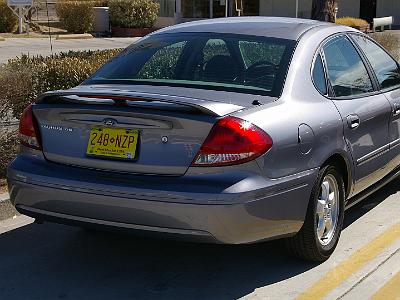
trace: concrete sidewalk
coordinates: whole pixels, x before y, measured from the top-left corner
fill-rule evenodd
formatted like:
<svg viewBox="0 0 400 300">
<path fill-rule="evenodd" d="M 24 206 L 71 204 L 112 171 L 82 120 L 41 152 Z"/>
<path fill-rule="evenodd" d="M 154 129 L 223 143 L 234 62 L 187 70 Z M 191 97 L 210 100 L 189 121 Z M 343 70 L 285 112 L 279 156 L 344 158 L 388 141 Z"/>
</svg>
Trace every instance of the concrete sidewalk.
<svg viewBox="0 0 400 300">
<path fill-rule="evenodd" d="M 0 42 L 0 64 L 7 62 L 8 59 L 16 57 L 22 54 L 37 55 L 41 55 L 46 56 L 51 55 L 50 44 L 49 38 L 8 38 L 4 41 Z M 54 36 L 52 39 L 53 49 L 53 53 L 66 52 L 70 50 L 100 50 L 118 48 L 124 48 L 138 40 L 138 38 L 99 38 L 76 40 L 56 40 Z"/>
</svg>

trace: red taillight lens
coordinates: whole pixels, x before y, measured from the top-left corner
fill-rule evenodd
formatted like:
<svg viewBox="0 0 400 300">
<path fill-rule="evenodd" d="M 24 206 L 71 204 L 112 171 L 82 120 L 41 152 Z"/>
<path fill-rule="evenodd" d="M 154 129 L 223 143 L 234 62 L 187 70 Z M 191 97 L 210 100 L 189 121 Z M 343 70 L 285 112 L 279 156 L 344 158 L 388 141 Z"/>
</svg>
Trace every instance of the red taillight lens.
<svg viewBox="0 0 400 300">
<path fill-rule="evenodd" d="M 273 142 L 270 136 L 260 128 L 249 122 L 235 117 L 226 117 L 221 119 L 214 125 L 199 151 L 191 166 L 221 166 L 239 164 L 255 159 L 268 151 L 272 146 Z"/>
<path fill-rule="evenodd" d="M 41 150 L 40 140 L 39 135 L 38 129 L 35 118 L 34 118 L 32 110 L 32 105 L 31 103 L 24 111 L 20 120 L 19 127 L 19 133 L 20 143 L 28 147 Z"/>
</svg>

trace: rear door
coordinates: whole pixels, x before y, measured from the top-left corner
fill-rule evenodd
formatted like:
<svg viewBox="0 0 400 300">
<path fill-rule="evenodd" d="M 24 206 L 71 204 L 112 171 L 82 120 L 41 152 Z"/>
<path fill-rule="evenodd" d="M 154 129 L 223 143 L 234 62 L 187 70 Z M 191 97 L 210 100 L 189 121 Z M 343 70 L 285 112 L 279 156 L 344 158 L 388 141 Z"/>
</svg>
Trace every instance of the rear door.
<svg viewBox="0 0 400 300">
<path fill-rule="evenodd" d="M 323 47 L 327 73 L 331 87 L 330 95 L 343 120 L 344 128 L 344 135 L 348 146 L 351 151 L 354 163 L 355 186 L 354 193 L 359 192 L 381 179 L 387 171 L 385 167 L 388 162 L 389 138 L 389 119 L 391 115 L 391 105 L 384 95 L 376 92 L 377 88 L 372 75 L 358 52 L 348 37 L 342 35 L 330 39 Z"/>
<path fill-rule="evenodd" d="M 399 65 L 389 54 L 373 41 L 363 35 L 353 34 L 351 36 L 363 52 L 368 60 L 375 74 L 380 89 L 391 103 L 392 109 L 391 117 L 389 121 L 389 137 L 391 157 L 390 156 L 392 162 L 391 166 L 392 170 L 400 164 L 400 69 Z"/>
</svg>

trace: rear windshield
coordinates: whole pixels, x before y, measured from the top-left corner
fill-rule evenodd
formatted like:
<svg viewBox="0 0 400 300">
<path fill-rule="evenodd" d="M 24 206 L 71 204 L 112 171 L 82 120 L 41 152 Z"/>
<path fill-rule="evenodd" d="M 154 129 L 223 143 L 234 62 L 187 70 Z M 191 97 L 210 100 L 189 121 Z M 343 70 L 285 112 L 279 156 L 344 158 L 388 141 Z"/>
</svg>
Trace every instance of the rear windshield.
<svg viewBox="0 0 400 300">
<path fill-rule="evenodd" d="M 156 34 L 143 39 L 127 48 L 119 55 L 106 64 L 83 84 L 100 84 L 109 83 L 177 86 L 217 90 L 224 90 L 273 96 L 278 97 L 282 90 L 287 70 L 295 45 L 295 41 L 274 38 L 260 37 L 246 35 L 199 33 L 191 34 L 182 33 L 178 34 Z"/>
</svg>

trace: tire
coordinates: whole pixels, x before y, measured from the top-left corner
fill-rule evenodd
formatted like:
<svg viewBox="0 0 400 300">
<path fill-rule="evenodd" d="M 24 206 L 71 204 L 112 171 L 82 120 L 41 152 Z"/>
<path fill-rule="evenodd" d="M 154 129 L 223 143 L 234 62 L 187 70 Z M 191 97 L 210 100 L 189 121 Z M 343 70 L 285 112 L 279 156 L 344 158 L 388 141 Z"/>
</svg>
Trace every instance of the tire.
<svg viewBox="0 0 400 300">
<path fill-rule="evenodd" d="M 320 170 L 315 184 L 312 190 L 304 224 L 299 232 L 293 237 L 287 239 L 286 244 L 287 248 L 292 255 L 309 261 L 320 262 L 326 261 L 334 251 L 339 240 L 343 224 L 344 214 L 345 190 L 343 178 L 334 166 L 327 165 Z M 332 196 L 334 192 L 334 201 Z"/>
</svg>

